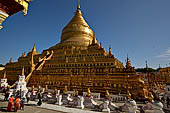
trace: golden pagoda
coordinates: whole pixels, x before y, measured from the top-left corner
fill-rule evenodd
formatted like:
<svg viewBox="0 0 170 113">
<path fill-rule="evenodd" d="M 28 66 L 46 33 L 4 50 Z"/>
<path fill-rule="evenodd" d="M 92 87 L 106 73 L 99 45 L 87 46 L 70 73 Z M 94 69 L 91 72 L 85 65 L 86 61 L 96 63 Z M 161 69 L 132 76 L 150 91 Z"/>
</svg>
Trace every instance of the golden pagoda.
<svg viewBox="0 0 170 113">
<path fill-rule="evenodd" d="M 57 44 L 45 50 L 40 54 L 36 51 L 36 47 L 34 43 L 33 49 L 26 54 L 24 53 L 18 59 L 18 61 L 14 62 L 11 61 L 5 65 L 5 71 L 7 71 L 8 78 L 9 84 L 13 84 L 17 80 L 17 76 L 20 72 L 23 66 L 25 70 L 26 80 L 28 82 L 28 86 L 32 86 L 32 85 L 36 86 L 40 85 L 44 88 L 47 84 L 50 89 L 57 87 L 58 90 L 63 90 L 67 85 L 69 90 L 77 89 L 80 93 L 86 92 L 87 88 L 91 89 L 92 92 L 97 92 L 101 93 L 101 95 L 105 96 L 105 91 L 108 90 L 112 94 L 118 94 L 121 90 L 121 93 L 126 94 L 127 90 L 124 86 L 125 86 L 128 78 L 129 85 L 132 87 L 131 91 L 133 94 L 133 87 L 138 88 L 139 80 L 139 76 L 137 76 L 134 67 L 131 66 L 129 58 L 127 60 L 127 64 L 125 68 L 123 63 L 118 60 L 113 54 L 110 47 L 108 52 L 101 46 L 103 45 L 98 43 L 94 34 L 92 30 L 83 17 L 80 7 L 80 4 L 78 4 L 75 14 L 71 20 L 64 28 L 62 31 L 61 39 L 60 43 Z"/>
</svg>

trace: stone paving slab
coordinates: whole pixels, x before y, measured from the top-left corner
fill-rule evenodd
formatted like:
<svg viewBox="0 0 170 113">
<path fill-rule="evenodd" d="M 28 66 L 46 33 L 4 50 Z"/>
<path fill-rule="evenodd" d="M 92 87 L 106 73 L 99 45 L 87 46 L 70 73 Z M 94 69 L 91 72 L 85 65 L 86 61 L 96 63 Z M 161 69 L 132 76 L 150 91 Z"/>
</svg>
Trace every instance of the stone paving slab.
<svg viewBox="0 0 170 113">
<path fill-rule="evenodd" d="M 88 110 L 84 110 L 77 108 L 73 108 L 62 106 L 51 104 L 42 103 L 42 105 L 41 106 L 37 106 L 37 107 L 42 108 L 53 110 L 64 112 L 69 113 L 102 113 L 100 112 L 92 111 Z M 31 101 L 30 100 L 29 104 L 37 104 L 37 102 Z"/>
</svg>

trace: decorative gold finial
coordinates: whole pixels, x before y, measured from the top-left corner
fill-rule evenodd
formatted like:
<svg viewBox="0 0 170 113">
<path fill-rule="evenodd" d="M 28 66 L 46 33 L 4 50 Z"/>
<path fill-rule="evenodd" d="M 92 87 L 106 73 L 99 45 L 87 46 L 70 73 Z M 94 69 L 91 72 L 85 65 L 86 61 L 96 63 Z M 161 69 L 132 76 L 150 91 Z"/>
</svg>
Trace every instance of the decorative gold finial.
<svg viewBox="0 0 170 113">
<path fill-rule="evenodd" d="M 32 85 L 32 92 L 34 92 L 34 85 Z"/>
<path fill-rule="evenodd" d="M 96 38 L 95 34 L 94 34 L 92 42 L 93 45 L 96 44 Z"/>
<path fill-rule="evenodd" d="M 22 57 L 25 57 L 26 56 L 25 51 L 22 55 Z"/>
<path fill-rule="evenodd" d="M 78 90 L 76 88 L 74 91 L 74 95 L 77 96 L 78 96 Z"/>
<path fill-rule="evenodd" d="M 68 89 L 67 91 L 67 86 L 65 86 L 64 90 L 64 94 L 68 94 L 67 93 Z"/>
<path fill-rule="evenodd" d="M 89 87 L 87 91 L 87 96 L 90 97 L 91 96 L 91 92 Z"/>
<path fill-rule="evenodd" d="M 111 56 L 112 55 L 111 46 L 109 44 L 109 56 Z"/>
<path fill-rule="evenodd" d="M 12 63 L 12 58 L 10 58 L 9 63 Z"/>
<path fill-rule="evenodd" d="M 56 87 L 54 90 L 55 95 L 56 94 L 58 94 L 58 91 Z"/>
<path fill-rule="evenodd" d="M 148 98 L 151 103 L 154 99 L 154 95 L 153 97 L 152 92 L 149 92 L 149 97 Z"/>
<path fill-rule="evenodd" d="M 145 63 L 146 61 L 146 72 L 148 72 L 148 64 L 146 59 Z"/>
<path fill-rule="evenodd" d="M 4 75 L 3 77 L 5 80 L 6 76 L 6 71 L 4 71 Z"/>
<path fill-rule="evenodd" d="M 129 59 L 128 55 L 127 53 L 126 65 L 126 67 L 127 69 L 132 67 L 131 64 L 131 63 Z"/>
<path fill-rule="evenodd" d="M 40 84 L 38 87 L 38 92 L 40 92 L 41 88 Z"/>
<path fill-rule="evenodd" d="M 102 45 L 102 43 L 100 43 L 100 49 L 103 48 Z"/>
<path fill-rule="evenodd" d="M 132 98 L 131 97 L 131 94 L 128 88 L 127 95 L 128 99 Z"/>
<path fill-rule="evenodd" d="M 23 66 L 21 74 L 21 76 L 22 76 L 26 75 L 24 73 L 24 66 Z"/>
<path fill-rule="evenodd" d="M 35 53 L 36 51 L 36 47 L 35 42 L 32 50 L 32 53 Z"/>
<path fill-rule="evenodd" d="M 45 92 L 48 92 L 48 85 L 46 85 L 45 88 Z"/>
<path fill-rule="evenodd" d="M 80 9 L 80 0 L 78 0 L 78 4 L 77 9 Z"/>
<path fill-rule="evenodd" d="M 105 94 L 107 100 L 108 98 L 109 100 L 110 96 L 109 91 L 107 89 L 106 92 L 106 96 Z"/>
</svg>

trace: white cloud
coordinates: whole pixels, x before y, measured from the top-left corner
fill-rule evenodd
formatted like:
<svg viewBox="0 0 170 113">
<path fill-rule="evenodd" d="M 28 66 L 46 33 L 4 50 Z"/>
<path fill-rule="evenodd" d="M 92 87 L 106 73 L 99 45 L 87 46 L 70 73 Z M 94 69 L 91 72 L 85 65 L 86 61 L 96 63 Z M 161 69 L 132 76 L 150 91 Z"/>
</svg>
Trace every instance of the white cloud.
<svg viewBox="0 0 170 113">
<path fill-rule="evenodd" d="M 170 57 L 170 46 L 166 51 L 161 54 L 155 57 L 165 60 L 167 60 L 168 59 L 169 61 Z"/>
</svg>

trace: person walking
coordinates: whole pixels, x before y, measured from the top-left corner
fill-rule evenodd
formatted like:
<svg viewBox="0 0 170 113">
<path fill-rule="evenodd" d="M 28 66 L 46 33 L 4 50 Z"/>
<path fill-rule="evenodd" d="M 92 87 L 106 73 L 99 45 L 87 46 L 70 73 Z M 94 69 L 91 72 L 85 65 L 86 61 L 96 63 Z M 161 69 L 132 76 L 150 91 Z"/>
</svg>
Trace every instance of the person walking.
<svg viewBox="0 0 170 113">
<path fill-rule="evenodd" d="M 20 107 L 20 99 L 17 97 L 16 96 L 15 103 L 15 107 L 14 111 L 17 112 Z"/>
<path fill-rule="evenodd" d="M 21 102 L 20 109 L 24 110 L 24 106 L 25 98 L 23 98 Z"/>
<path fill-rule="evenodd" d="M 13 102 L 14 98 L 12 95 L 9 99 L 7 110 L 7 111 L 11 112 L 9 111 L 12 111 Z"/>
<path fill-rule="evenodd" d="M 28 103 L 31 97 L 31 92 L 28 92 L 27 95 L 27 103 Z"/>
<path fill-rule="evenodd" d="M 42 102 L 42 100 L 41 93 L 38 93 L 38 101 L 37 105 L 41 106 Z"/>
<path fill-rule="evenodd" d="M 9 97 L 9 91 L 6 91 L 5 94 L 4 101 L 7 101 Z"/>
</svg>

